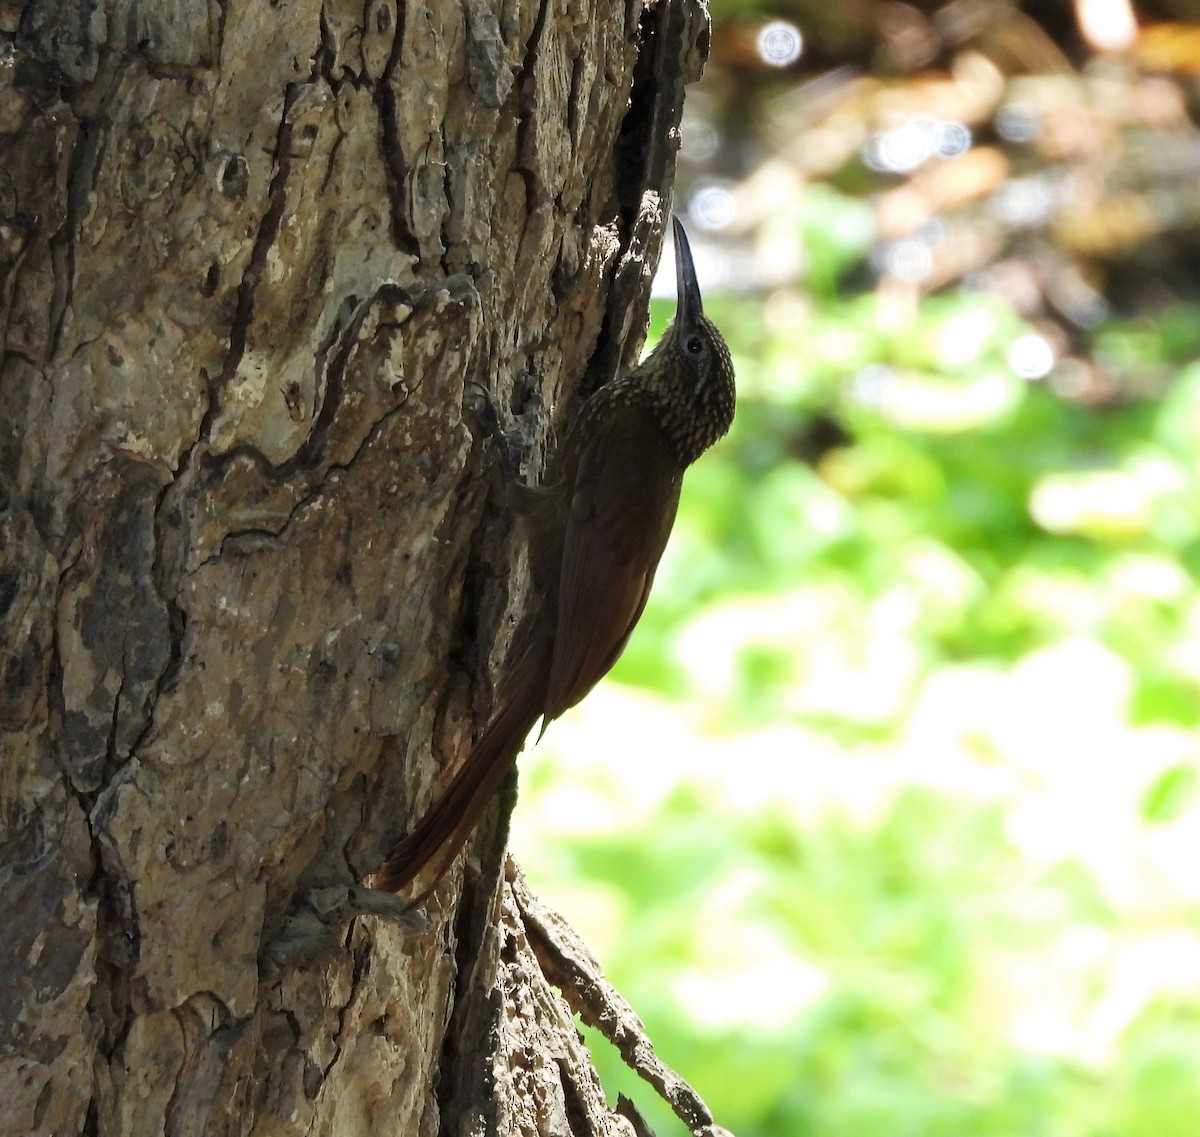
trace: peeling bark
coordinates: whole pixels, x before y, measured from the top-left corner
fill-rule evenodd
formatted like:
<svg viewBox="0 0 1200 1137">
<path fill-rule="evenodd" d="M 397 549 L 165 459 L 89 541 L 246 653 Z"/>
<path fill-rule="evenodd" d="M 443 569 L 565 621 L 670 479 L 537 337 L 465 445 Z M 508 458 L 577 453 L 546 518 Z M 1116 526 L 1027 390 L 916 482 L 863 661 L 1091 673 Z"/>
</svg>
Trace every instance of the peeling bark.
<svg viewBox="0 0 1200 1137">
<path fill-rule="evenodd" d="M 358 885 L 425 805 L 486 718 L 512 625 L 528 600 L 490 471 L 463 418 L 464 385 L 483 381 L 517 417 L 536 460 L 579 396 L 637 353 L 670 184 L 681 97 L 707 49 L 707 17 L 697 0 L 553 0 L 404 6 L 388 0 L 209 1 L 34 0 L 0 7 L 0 906 L 0 1087 L 11 1132 L 62 1134 L 634 1133 L 633 1123 L 605 1109 L 570 1021 L 541 979 L 514 971 L 511 900 L 500 906 L 503 808 L 484 825 L 467 868 L 437 894 L 419 934 Z"/>
</svg>

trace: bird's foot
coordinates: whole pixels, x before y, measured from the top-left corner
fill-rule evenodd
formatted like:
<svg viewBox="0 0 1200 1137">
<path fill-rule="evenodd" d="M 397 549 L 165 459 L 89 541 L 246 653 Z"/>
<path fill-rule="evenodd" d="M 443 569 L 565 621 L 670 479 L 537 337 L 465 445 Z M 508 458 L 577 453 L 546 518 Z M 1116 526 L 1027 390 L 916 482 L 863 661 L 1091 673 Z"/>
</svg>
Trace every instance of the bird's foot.
<svg viewBox="0 0 1200 1137">
<path fill-rule="evenodd" d="M 346 923 L 356 916 L 376 916 L 393 923 L 408 934 L 421 934 L 429 929 L 428 917 L 403 898 L 357 884 L 314 888 L 295 900 L 278 933 L 266 946 L 260 963 L 265 973 L 273 974 L 292 967 L 313 966 L 330 957 L 342 948 Z"/>
<path fill-rule="evenodd" d="M 466 388 L 472 398 L 469 407 L 469 412 L 475 419 L 500 454 L 507 480 L 511 482 L 520 482 L 520 463 L 509 437 L 501 424 L 499 414 L 490 392 L 482 383 L 472 380 L 467 383 Z"/>
</svg>

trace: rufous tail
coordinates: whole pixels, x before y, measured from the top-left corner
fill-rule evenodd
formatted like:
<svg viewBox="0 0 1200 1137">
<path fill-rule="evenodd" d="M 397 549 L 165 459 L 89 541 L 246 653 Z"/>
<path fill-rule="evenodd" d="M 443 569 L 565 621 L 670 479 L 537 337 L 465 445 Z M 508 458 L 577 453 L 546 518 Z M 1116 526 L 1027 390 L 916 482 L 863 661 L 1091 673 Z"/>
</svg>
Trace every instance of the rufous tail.
<svg viewBox="0 0 1200 1137">
<path fill-rule="evenodd" d="M 538 669 L 529 677 L 542 682 L 525 682 L 506 700 L 499 714 L 493 719 L 445 790 L 419 819 L 414 828 L 398 842 L 385 862 L 374 872 L 374 887 L 391 892 L 401 892 L 440 854 L 433 876 L 411 903 L 415 906 L 425 900 L 454 862 L 519 753 L 526 736 L 540 715 L 545 682 Z"/>
</svg>

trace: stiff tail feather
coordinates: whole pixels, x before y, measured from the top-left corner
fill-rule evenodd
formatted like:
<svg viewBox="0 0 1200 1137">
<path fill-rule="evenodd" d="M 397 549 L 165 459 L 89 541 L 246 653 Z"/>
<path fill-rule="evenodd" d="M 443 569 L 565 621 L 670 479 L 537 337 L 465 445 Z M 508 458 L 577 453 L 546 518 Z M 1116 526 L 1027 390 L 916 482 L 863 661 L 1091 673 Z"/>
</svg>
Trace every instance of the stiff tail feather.
<svg viewBox="0 0 1200 1137">
<path fill-rule="evenodd" d="M 441 858 L 432 879 L 412 901 L 414 906 L 425 900 L 452 865 L 515 760 L 531 727 L 541 713 L 541 696 L 545 680 L 539 683 L 525 681 L 506 701 L 499 714 L 490 723 L 451 782 L 418 821 L 414 828 L 398 842 L 385 862 L 374 873 L 374 887 L 389 892 L 401 892 L 441 851 Z"/>
</svg>

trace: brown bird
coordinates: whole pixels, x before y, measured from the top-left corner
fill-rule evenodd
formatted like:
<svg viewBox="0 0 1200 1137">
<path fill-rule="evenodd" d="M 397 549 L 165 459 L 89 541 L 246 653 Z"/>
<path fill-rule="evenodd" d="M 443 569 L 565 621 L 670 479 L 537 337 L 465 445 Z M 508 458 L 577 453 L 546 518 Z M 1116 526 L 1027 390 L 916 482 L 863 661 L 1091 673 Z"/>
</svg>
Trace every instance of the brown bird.
<svg viewBox="0 0 1200 1137">
<path fill-rule="evenodd" d="M 533 588 L 538 599 L 528 620 L 518 630 L 496 714 L 451 782 L 375 873 L 376 888 L 400 892 L 441 852 L 433 876 L 412 903 L 422 903 L 452 864 L 539 718 L 544 726 L 580 701 L 616 662 L 643 610 L 674 519 L 685 469 L 729 429 L 734 412 L 735 386 L 730 354 L 719 332 L 704 315 L 693 261 L 684 228 L 674 219 L 678 312 L 657 347 L 643 362 L 597 390 L 585 404 L 538 488 L 509 480 L 509 500 L 525 523 Z M 493 420 L 493 433 L 505 444 Z"/>
</svg>

